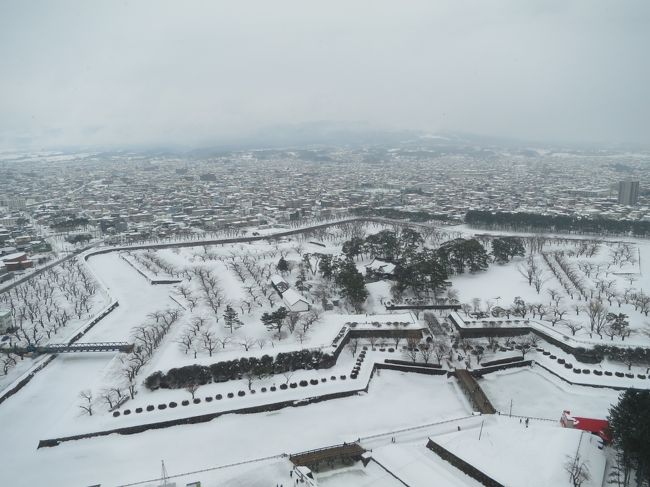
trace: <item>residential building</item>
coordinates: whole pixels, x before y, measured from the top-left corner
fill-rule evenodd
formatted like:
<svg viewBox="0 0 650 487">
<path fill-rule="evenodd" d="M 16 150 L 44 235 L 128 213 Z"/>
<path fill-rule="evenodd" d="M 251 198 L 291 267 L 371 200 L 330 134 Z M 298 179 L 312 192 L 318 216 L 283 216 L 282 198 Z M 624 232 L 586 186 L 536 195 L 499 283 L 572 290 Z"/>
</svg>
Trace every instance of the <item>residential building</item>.
<svg viewBox="0 0 650 487">
<path fill-rule="evenodd" d="M 639 181 L 620 181 L 619 184 L 618 199 L 618 203 L 623 205 L 630 206 L 636 205 L 638 197 L 639 189 Z"/>
</svg>

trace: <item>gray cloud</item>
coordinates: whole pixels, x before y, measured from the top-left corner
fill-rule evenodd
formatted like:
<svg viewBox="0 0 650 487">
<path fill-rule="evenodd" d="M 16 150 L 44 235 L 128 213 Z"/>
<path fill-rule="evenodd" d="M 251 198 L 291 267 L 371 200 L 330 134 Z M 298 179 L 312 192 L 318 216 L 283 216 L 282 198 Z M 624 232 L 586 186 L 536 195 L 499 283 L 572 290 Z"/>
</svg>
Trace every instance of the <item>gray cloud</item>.
<svg viewBox="0 0 650 487">
<path fill-rule="evenodd" d="M 650 65 L 647 51 L 650 44 L 650 4 L 646 1 L 573 0 L 520 0 L 474 1 L 452 0 L 276 1 L 81 1 L 0 2 L 0 146 L 30 139 L 35 146 L 107 144 L 114 145 L 173 143 L 199 145 L 241 136 L 269 125 L 302 123 L 320 120 L 364 121 L 382 128 L 472 132 L 540 140 L 632 142 L 650 145 Z"/>
</svg>

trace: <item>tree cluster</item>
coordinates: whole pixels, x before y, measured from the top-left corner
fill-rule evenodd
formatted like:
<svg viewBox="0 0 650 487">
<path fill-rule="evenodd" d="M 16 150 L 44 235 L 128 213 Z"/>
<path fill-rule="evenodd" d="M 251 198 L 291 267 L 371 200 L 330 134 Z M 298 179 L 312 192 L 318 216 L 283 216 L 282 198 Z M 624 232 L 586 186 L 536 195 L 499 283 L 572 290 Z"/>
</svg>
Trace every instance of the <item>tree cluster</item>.
<svg viewBox="0 0 650 487">
<path fill-rule="evenodd" d="M 465 223 L 496 229 L 505 229 L 521 231 L 528 230 L 542 230 L 546 232 L 583 233 L 600 234 L 632 234 L 638 236 L 645 236 L 650 235 L 650 222 L 600 218 L 594 219 L 577 216 L 553 215 L 547 215 L 519 212 L 514 213 L 508 212 L 497 212 L 478 210 L 469 210 L 465 216 Z"/>
<path fill-rule="evenodd" d="M 158 370 L 145 379 L 145 386 L 151 390 L 162 388 L 168 388 L 173 389 L 184 388 L 191 384 L 205 384 L 211 382 L 224 382 L 230 380 L 240 379 L 249 374 L 259 378 L 301 369 L 319 369 L 332 367 L 335 363 L 335 358 L 331 355 L 318 350 L 304 350 L 277 354 L 274 358 L 268 355 L 260 357 L 243 357 L 239 359 L 214 363 L 209 366 L 193 365 L 171 369 L 165 373 Z"/>
<path fill-rule="evenodd" d="M 121 356 L 120 359 L 122 365 L 121 372 L 125 387 L 128 389 L 131 399 L 135 398 L 136 382 L 136 377 L 144 366 L 148 363 L 165 336 L 173 325 L 181 318 L 181 312 L 177 309 L 168 309 L 163 311 L 157 311 L 149 315 L 150 321 L 136 327 L 132 334 L 135 346 L 133 352 Z"/>
<path fill-rule="evenodd" d="M 51 339 L 72 320 L 91 316 L 96 302 L 97 284 L 85 267 L 76 260 L 68 260 L 37 275 L 0 295 L 0 306 L 8 308 L 12 313 L 14 328 L 10 330 L 11 344 L 20 347 L 39 346 Z M 8 371 L 11 366 L 15 365 L 15 361 L 9 358 L 3 361 L 2 367 Z"/>
<path fill-rule="evenodd" d="M 495 262 L 502 263 L 506 263 L 515 256 L 525 256 L 525 249 L 521 238 L 509 236 L 494 238 L 491 243 L 492 247 L 492 255 Z"/>
<path fill-rule="evenodd" d="M 360 256 L 365 256 L 381 259 L 395 264 L 394 278 L 396 282 L 392 290 L 394 297 L 399 300 L 405 291 L 410 290 L 417 296 L 434 292 L 443 286 L 449 275 L 455 273 L 462 273 L 466 270 L 476 272 L 487 269 L 489 262 L 488 254 L 482 244 L 475 239 L 453 239 L 442 244 L 438 249 L 434 250 L 424 246 L 425 239 L 419 232 L 407 227 L 398 231 L 385 230 L 368 236 L 364 239 L 356 236 L 343 244 L 343 252 L 350 261 Z M 333 260 L 321 259 L 322 270 L 329 273 L 334 271 Z M 354 264 L 350 262 L 349 266 L 351 271 Z"/>
<path fill-rule="evenodd" d="M 387 208 L 365 207 L 364 206 L 352 209 L 352 214 L 362 216 L 372 216 L 398 220 L 404 220 L 414 222 L 443 221 L 447 221 L 450 219 L 447 215 L 431 213 L 424 211 L 412 211 L 400 210 L 392 208 Z"/>
</svg>

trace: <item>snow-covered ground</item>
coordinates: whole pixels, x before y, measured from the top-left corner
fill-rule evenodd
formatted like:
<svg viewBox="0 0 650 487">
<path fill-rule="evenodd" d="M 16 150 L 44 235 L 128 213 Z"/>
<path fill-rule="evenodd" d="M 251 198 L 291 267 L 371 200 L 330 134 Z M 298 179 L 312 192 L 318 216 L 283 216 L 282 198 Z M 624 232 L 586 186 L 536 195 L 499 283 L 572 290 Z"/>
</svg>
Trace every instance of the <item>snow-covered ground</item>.
<svg viewBox="0 0 650 487">
<path fill-rule="evenodd" d="M 616 403 L 621 392 L 611 389 L 596 388 L 585 386 L 572 386 L 538 367 L 531 368 L 513 369 L 486 375 L 480 380 L 480 384 L 495 408 L 503 414 L 509 414 L 511 405 L 513 415 L 544 418 L 559 421 L 563 410 L 570 410 L 574 415 L 598 418 L 606 418 L 609 408 Z"/>
<path fill-rule="evenodd" d="M 505 485 L 528 487 L 568 487 L 572 485 L 563 466 L 569 458 L 574 458 L 577 452 L 588 464 L 591 478 L 582 485 L 586 487 L 600 487 L 603 482 L 606 458 L 602 450 L 598 450 L 599 438 L 591 434 L 546 423 L 533 421 L 527 427 L 515 418 L 488 416 L 481 426 L 475 426 L 435 437 L 434 441 L 446 449 L 474 466 L 487 475 Z"/>
<path fill-rule="evenodd" d="M 568 328 L 560 323 L 555 325 L 558 334 L 566 335 L 583 344 L 596 343 L 621 346 L 632 345 L 650 346 L 650 318 L 634 306 L 631 299 L 628 303 L 612 295 L 610 304 L 605 293 L 601 293 L 601 298 L 609 312 L 628 314 L 632 335 L 623 341 L 618 337 L 600 337 L 596 334 L 590 335 L 589 317 L 583 309 L 576 313 L 575 306 L 584 306 L 588 302 L 579 299 L 577 292 L 571 297 L 552 273 L 540 255 L 536 253 L 535 262 L 543 270 L 542 283 L 539 293 L 521 274 L 519 269 L 526 266 L 526 258 L 516 257 L 508 264 L 491 264 L 488 271 L 471 274 L 467 273 L 451 277 L 454 289 L 458 290 L 460 303 L 470 303 L 477 297 L 484 308 L 487 303 L 503 307 L 511 306 L 515 297 L 520 297 L 528 304 L 541 303 L 551 310 L 552 304 L 549 290 L 558 291 L 560 296 L 559 308 L 568 311 L 562 318 L 584 326 L 573 336 Z M 560 240 L 547 243 L 543 251 L 551 254 L 557 251 L 565 252 L 568 263 L 574 268 L 587 289 L 594 291 L 593 297 L 598 298 L 598 282 L 608 283 L 612 292 L 621 297 L 626 294 L 640 293 L 650 288 L 650 242 L 642 239 L 608 239 L 600 242 L 594 255 L 590 257 L 571 255 L 577 251 L 580 239 L 567 240 L 560 235 Z M 631 247 L 631 261 L 614 263 L 613 255 L 622 240 Z M 464 227 L 457 227 L 467 238 L 477 233 L 500 234 L 504 232 L 483 232 Z M 589 275 L 585 274 L 581 266 L 590 266 Z M 545 322 L 551 327 L 548 315 Z M 527 318 L 534 318 L 529 312 Z"/>
<path fill-rule="evenodd" d="M 38 441 L 58 429 L 57 420 L 70 408 L 76 408 L 76 391 L 102 372 L 105 360 L 86 357 L 71 357 L 55 361 L 32 381 L 19 395 L 3 404 L 0 426 L 11 448 L 7 449 L 0 460 L 4 480 L 22 485 L 44 484 L 56 486 L 103 484 L 114 485 L 160 476 L 160 460 L 164 458 L 169 474 L 185 472 L 284 453 L 290 453 L 354 440 L 360 437 L 467 415 L 469 411 L 455 384 L 442 377 L 383 371 L 371 384 L 368 394 L 266 413 L 222 416 L 210 422 L 150 431 L 135 435 L 121 436 L 117 435 L 63 443 L 57 447 L 35 450 Z M 219 486 L 220 471 L 199 476 L 205 486 Z M 59 382 L 54 379 L 65 372 L 66 381 Z M 69 361 L 78 361 L 83 367 L 73 367 Z M 77 421 L 84 422 L 88 417 L 78 416 Z"/>
<path fill-rule="evenodd" d="M 372 457 L 409 486 L 416 487 L 423 487 L 434 485 L 453 487 L 478 487 L 482 484 L 452 467 L 433 452 L 426 448 L 426 440 L 422 440 L 414 444 L 395 444 L 384 446 L 372 451 Z M 340 486 L 345 484 L 337 484 Z"/>
<path fill-rule="evenodd" d="M 105 318 L 81 340 L 87 342 L 114 341 L 124 341 L 131 342 L 131 333 L 133 328 L 146 320 L 148 314 L 160 309 L 178 306 L 169 297 L 171 290 L 171 285 L 151 285 L 114 252 L 91 257 L 88 261 L 88 265 L 96 274 L 100 275 L 111 296 L 121 304 Z"/>
</svg>

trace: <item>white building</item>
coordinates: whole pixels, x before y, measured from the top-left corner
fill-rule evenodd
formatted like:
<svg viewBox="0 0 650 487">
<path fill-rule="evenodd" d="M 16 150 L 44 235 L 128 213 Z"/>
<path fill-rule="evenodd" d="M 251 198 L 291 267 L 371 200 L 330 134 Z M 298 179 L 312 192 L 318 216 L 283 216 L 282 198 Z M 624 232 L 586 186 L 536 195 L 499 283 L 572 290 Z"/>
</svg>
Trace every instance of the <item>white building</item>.
<svg viewBox="0 0 650 487">
<path fill-rule="evenodd" d="M 284 305 L 289 311 L 296 312 L 302 312 L 309 311 L 311 306 L 307 300 L 299 293 L 295 289 L 289 288 L 282 294 L 282 298 Z"/>
</svg>

